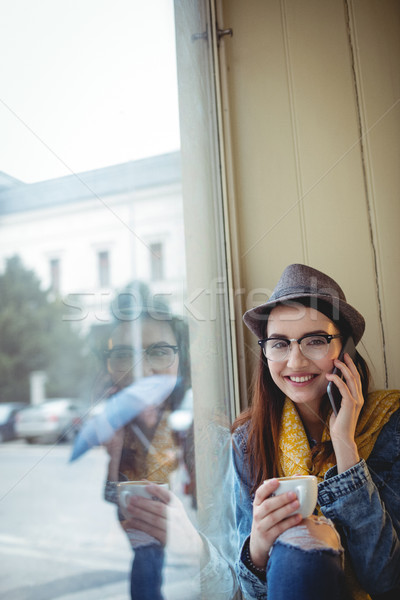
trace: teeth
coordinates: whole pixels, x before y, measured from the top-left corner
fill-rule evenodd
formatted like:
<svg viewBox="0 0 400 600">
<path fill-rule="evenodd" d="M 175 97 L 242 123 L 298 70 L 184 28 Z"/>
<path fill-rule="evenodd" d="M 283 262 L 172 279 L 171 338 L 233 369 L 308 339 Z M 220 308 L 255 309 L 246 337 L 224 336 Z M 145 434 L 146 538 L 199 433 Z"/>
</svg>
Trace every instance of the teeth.
<svg viewBox="0 0 400 600">
<path fill-rule="evenodd" d="M 309 376 L 299 376 L 301 377 L 290 376 L 290 380 L 294 382 L 299 383 L 305 382 L 310 380 L 314 377 L 311 375 Z"/>
</svg>

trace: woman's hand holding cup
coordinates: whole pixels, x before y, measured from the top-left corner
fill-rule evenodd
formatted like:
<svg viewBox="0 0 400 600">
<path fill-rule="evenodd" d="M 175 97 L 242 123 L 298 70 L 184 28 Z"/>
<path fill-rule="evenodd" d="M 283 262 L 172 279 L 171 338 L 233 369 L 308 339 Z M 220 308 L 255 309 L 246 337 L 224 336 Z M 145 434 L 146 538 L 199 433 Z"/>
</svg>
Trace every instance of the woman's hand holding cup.
<svg viewBox="0 0 400 600">
<path fill-rule="evenodd" d="M 188 517 L 182 503 L 176 495 L 167 489 L 167 485 L 148 482 L 124 482 L 119 484 L 120 490 L 120 502 L 128 513 L 128 518 L 124 523 L 124 529 L 136 529 L 144 532 L 155 538 L 164 546 L 168 545 L 169 550 L 177 554 L 181 554 L 187 558 L 192 555 L 195 559 L 200 559 L 204 551 L 202 539 Z M 126 503 L 122 498 L 127 495 L 129 489 L 130 493 Z"/>
<path fill-rule="evenodd" d="M 121 509 L 126 519 L 123 524 L 125 530 L 134 529 L 144 532 L 158 540 L 164 546 L 167 540 L 167 506 L 170 501 L 170 494 L 167 484 L 162 484 L 152 483 L 147 481 L 129 482 L 122 482 L 117 485 L 119 492 L 119 498 Z"/>
<path fill-rule="evenodd" d="M 295 477 L 291 478 L 271 479 L 267 480 L 257 489 L 253 504 L 253 518 L 249 549 L 252 562 L 257 568 L 264 568 L 267 562 L 270 549 L 278 537 L 286 530 L 300 523 L 304 517 L 298 511 L 302 510 L 296 490 L 300 486 L 310 488 L 313 498 L 309 504 L 312 508 L 307 507 L 304 515 L 307 516 L 314 509 L 316 501 L 316 477 Z M 281 485 L 281 491 L 278 490 Z"/>
</svg>

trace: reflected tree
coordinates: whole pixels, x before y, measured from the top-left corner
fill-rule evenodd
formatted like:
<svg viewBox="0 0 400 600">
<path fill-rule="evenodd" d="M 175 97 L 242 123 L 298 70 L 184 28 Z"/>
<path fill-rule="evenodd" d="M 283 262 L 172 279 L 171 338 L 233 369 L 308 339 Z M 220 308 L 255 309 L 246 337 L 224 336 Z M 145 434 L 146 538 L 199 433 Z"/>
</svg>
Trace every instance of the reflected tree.
<svg viewBox="0 0 400 600">
<path fill-rule="evenodd" d="M 40 280 L 33 271 L 26 269 L 17 255 L 7 260 L 4 272 L 0 276 L 0 402 L 29 401 L 30 391 L 30 374 L 34 371 L 44 371 L 47 376 L 46 397 L 54 397 L 89 398 L 94 373 L 96 368 L 95 358 L 89 350 L 87 340 L 80 332 L 72 328 L 71 324 L 63 319 L 65 307 L 60 299 L 51 298 L 49 292 L 42 289 Z"/>
</svg>

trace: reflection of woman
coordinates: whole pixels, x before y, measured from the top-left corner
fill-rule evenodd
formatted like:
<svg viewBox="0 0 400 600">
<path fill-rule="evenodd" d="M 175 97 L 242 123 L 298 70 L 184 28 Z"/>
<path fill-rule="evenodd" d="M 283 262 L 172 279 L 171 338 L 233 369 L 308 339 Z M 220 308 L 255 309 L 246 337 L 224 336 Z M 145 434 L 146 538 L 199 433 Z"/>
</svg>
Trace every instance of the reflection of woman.
<svg viewBox="0 0 400 600">
<path fill-rule="evenodd" d="M 110 395 L 131 384 L 136 377 L 146 377 L 152 375 L 170 375 L 176 377 L 177 384 L 171 395 L 160 406 L 149 406 L 130 423 L 116 433 L 107 445 L 110 457 L 105 494 L 107 500 L 117 503 L 116 481 L 145 480 L 168 484 L 171 473 L 178 467 L 177 450 L 168 422 L 169 413 L 178 406 L 183 396 L 187 377 L 181 377 L 181 367 L 186 363 L 185 332 L 184 324 L 171 316 L 159 307 L 148 307 L 141 311 L 140 316 L 131 321 L 125 320 L 116 326 L 109 339 L 106 353 L 107 367 L 111 380 Z M 149 529 L 147 522 L 131 512 L 128 505 L 128 511 L 118 511 L 119 520 L 127 534 L 134 552 L 131 576 L 131 598 L 137 600 L 154 600 L 161 599 L 162 570 L 164 557 L 165 529 Z"/>
<path fill-rule="evenodd" d="M 338 359 L 342 347 L 349 334 L 358 343 L 364 333 L 364 318 L 347 303 L 340 287 L 329 276 L 303 265 L 291 265 L 286 269 L 268 302 L 247 312 L 244 317 L 246 325 L 258 336 L 261 349 L 251 408 L 239 417 L 235 425 L 236 510 L 240 544 L 237 572 L 246 598 L 293 599 L 311 599 L 368 598 L 367 593 L 378 594 L 391 591 L 398 595 L 400 584 L 400 392 L 368 392 L 369 374 L 365 361 L 358 353 L 353 361 L 347 353 L 342 361 Z M 318 511 L 331 520 L 316 516 L 302 521 L 299 515 L 292 515 L 299 505 L 295 493 L 273 495 L 279 485 L 276 476 L 292 476 L 299 474 L 315 474 L 319 480 Z M 337 417 L 332 412 L 326 392 L 329 380 L 339 388 L 343 400 Z M 343 375 L 343 381 L 331 372 L 336 365 Z M 342 568 L 343 543 L 346 577 Z"/>
</svg>

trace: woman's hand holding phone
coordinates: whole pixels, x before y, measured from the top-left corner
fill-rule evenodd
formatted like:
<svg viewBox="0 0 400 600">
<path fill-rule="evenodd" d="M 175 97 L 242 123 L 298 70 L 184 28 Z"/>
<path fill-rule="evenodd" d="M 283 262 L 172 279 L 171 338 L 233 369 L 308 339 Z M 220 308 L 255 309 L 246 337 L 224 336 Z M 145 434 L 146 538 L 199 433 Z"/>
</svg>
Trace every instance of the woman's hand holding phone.
<svg viewBox="0 0 400 600">
<path fill-rule="evenodd" d="M 267 562 L 269 550 L 279 535 L 288 529 L 300 523 L 302 519 L 300 514 L 289 516 L 295 510 L 299 509 L 299 503 L 294 492 L 290 492 L 272 497 L 271 496 L 279 486 L 278 479 L 268 479 L 256 490 L 253 506 L 253 517 L 249 548 L 251 560 L 257 568 L 264 568 Z"/>
<path fill-rule="evenodd" d="M 327 391 L 331 404 L 334 414 L 337 415 L 340 409 L 342 398 L 341 392 L 339 387 L 335 384 L 335 380 L 333 380 L 328 383 Z M 356 354 L 356 349 L 353 338 L 349 336 L 343 345 L 343 346 L 338 358 L 339 361 L 343 362 L 345 353 L 349 354 L 350 358 L 354 361 Z M 343 380 L 343 374 L 341 371 L 341 369 L 336 366 L 333 370 L 332 374 L 337 375 Z"/>
<path fill-rule="evenodd" d="M 330 419 L 330 434 L 336 457 L 338 473 L 342 472 L 353 466 L 359 462 L 359 456 L 355 440 L 355 434 L 357 422 L 364 402 L 362 391 L 361 381 L 359 373 L 352 359 L 348 353 L 345 353 L 342 360 L 338 359 L 334 361 L 335 367 L 341 372 L 341 377 L 334 372 L 326 376 L 329 381 L 336 386 L 340 393 L 341 399 L 340 409 L 337 413 L 333 412 Z"/>
</svg>

